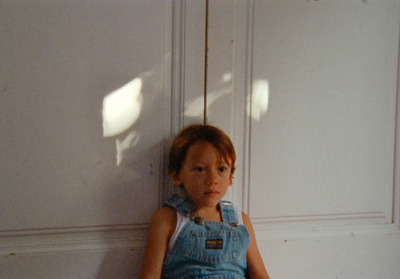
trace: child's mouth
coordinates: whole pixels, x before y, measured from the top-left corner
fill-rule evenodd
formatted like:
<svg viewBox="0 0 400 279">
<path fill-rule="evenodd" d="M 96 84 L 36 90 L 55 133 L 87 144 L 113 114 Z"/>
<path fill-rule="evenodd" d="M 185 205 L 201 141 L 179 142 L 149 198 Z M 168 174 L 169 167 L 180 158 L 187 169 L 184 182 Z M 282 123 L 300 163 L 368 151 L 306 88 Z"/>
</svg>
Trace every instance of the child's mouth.
<svg viewBox="0 0 400 279">
<path fill-rule="evenodd" d="M 204 191 L 204 195 L 210 196 L 214 196 L 219 194 L 219 192 L 218 191 L 210 190 L 205 192 Z"/>
</svg>

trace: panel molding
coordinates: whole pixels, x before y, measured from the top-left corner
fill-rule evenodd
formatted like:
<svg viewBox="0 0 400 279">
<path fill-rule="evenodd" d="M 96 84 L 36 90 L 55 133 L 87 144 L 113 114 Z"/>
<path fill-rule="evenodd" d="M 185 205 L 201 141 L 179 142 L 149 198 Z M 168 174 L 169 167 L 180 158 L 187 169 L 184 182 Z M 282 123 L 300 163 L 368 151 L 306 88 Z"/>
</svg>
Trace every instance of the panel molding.
<svg viewBox="0 0 400 279">
<path fill-rule="evenodd" d="M 271 223 L 294 222 L 301 222 L 324 221 L 341 220 L 364 219 L 386 219 L 385 213 L 381 212 L 363 212 L 359 213 L 354 213 L 332 214 L 322 214 L 320 215 L 316 214 L 312 215 L 296 216 L 280 216 L 276 217 L 258 218 L 252 218 L 254 223 Z"/>
<path fill-rule="evenodd" d="M 148 225 L 146 224 L 138 225 L 112 226 L 51 229 L 29 230 L 0 232 L 0 255 L 17 255 L 74 251 L 100 250 L 109 249 L 117 249 L 126 248 L 133 249 L 146 246 L 146 237 Z"/>
<path fill-rule="evenodd" d="M 144 248 L 146 244 L 148 223 L 141 224 L 111 225 L 100 226 L 53 228 L 14 230 L 6 230 L 0 231 L 0 255 L 9 256 L 18 255 L 52 253 L 60 253 L 74 251 L 83 251 Z M 163 95 L 162 95 L 165 111 L 160 112 L 164 114 L 163 125 L 163 131 L 166 136 L 161 156 L 165 156 L 160 160 L 159 185 L 158 197 L 160 205 L 164 199 L 165 189 L 168 184 L 165 173 L 167 162 L 165 149 L 169 146 L 169 136 L 182 127 L 183 117 L 183 102 L 184 58 L 183 47 L 185 8 L 185 0 L 176 1 L 168 0 L 163 2 L 164 16 L 164 32 L 163 43 L 164 59 L 161 67 Z"/>
<path fill-rule="evenodd" d="M 169 137 L 165 139 L 163 156 L 164 167 L 162 169 L 162 189 L 159 200 L 159 206 L 160 208 L 166 199 L 177 191 L 176 187 L 171 183 L 168 172 L 168 150 L 172 142 L 173 138 L 182 128 L 184 124 L 184 111 L 185 59 L 185 40 L 186 2 L 183 0 L 172 1 L 171 7 L 172 19 L 172 30 L 170 34 L 172 35 L 168 43 L 170 43 L 171 63 L 171 72 L 169 78 L 166 74 L 166 80 L 170 78 L 168 82 L 169 88 L 165 88 L 166 91 L 170 91 L 170 114 L 165 117 L 170 119 L 167 135 Z"/>
<path fill-rule="evenodd" d="M 249 107 L 249 112 L 251 111 L 252 96 L 253 64 L 253 49 L 254 17 L 254 13 L 255 5 L 253 0 L 247 1 L 247 10 L 246 33 L 246 46 L 245 57 L 246 61 L 245 68 L 245 80 L 246 78 L 245 87 L 246 91 L 249 98 L 245 98 L 244 102 L 245 101 L 243 109 L 245 118 L 244 125 L 244 132 L 245 138 L 243 142 L 245 146 L 244 148 L 243 165 L 243 207 L 247 212 L 250 217 L 250 182 L 251 168 L 250 164 L 251 144 L 251 118 L 250 114 L 246 112 L 246 107 Z"/>
<path fill-rule="evenodd" d="M 397 75 L 396 102 L 395 128 L 395 134 L 394 163 L 393 192 L 393 204 L 392 211 L 393 209 L 392 216 L 393 220 L 392 221 L 395 226 L 400 230 L 400 126 L 399 128 L 400 122 L 400 63 L 400 37 L 399 40 L 398 63 Z"/>
<path fill-rule="evenodd" d="M 278 230 L 286 230 L 290 229 L 294 230 L 303 229 L 327 228 L 353 226 L 372 226 L 393 225 L 383 212 L 363 212 L 359 213 L 328 214 L 317 215 L 319 214 L 304 216 L 284 216 L 265 218 L 252 218 L 252 221 L 255 227 L 262 231 L 266 232 Z"/>
<path fill-rule="evenodd" d="M 236 114 L 233 119 L 235 125 L 234 138 L 237 148 L 238 161 L 240 161 L 235 179 L 239 181 L 241 185 L 234 186 L 239 188 L 234 191 L 232 199 L 237 204 L 241 206 L 244 212 L 248 214 L 253 223 L 256 233 L 266 239 L 282 238 L 286 235 L 293 237 L 303 237 L 318 230 L 322 235 L 329 234 L 349 234 L 355 231 L 362 233 L 400 233 L 400 127 L 400 99 L 399 95 L 400 81 L 400 62 L 397 74 L 398 80 L 396 98 L 395 133 L 395 150 L 393 166 L 394 170 L 392 194 L 387 199 L 392 208 L 391 212 L 386 212 L 384 207 L 380 212 L 351 212 L 339 214 L 328 214 L 320 215 L 316 214 L 304 216 L 283 216 L 259 218 L 252 218 L 250 195 L 251 189 L 250 184 L 251 172 L 250 159 L 251 143 L 251 129 L 252 119 L 246 112 L 246 107 L 251 105 L 252 88 L 253 47 L 254 25 L 254 14 L 255 2 L 250 0 L 240 3 L 236 2 L 237 7 L 243 8 L 236 13 L 235 32 L 237 46 L 235 70 L 237 80 L 235 84 L 236 88 L 235 105 Z M 250 94 L 250 100 L 246 98 L 246 94 Z M 398 57 L 400 61 L 400 47 Z M 246 92 L 242 95 L 237 92 Z"/>
<path fill-rule="evenodd" d="M 252 75 L 253 26 L 254 22 L 254 0 L 247 1 L 235 1 L 235 27 L 234 34 L 235 48 L 233 62 L 235 95 L 234 93 L 233 109 L 236 113 L 233 114 L 233 123 L 232 128 L 233 134 L 232 139 L 236 147 L 237 163 L 237 167 L 235 173 L 235 187 L 232 194 L 234 203 L 241 207 L 244 213 L 249 214 L 250 210 L 249 201 L 249 195 L 250 167 L 248 163 L 250 160 L 250 137 L 251 121 L 250 116 L 246 113 L 247 101 L 251 103 Z"/>
<path fill-rule="evenodd" d="M 392 224 L 374 225 L 361 225 L 353 226 L 349 225 L 343 226 L 336 226 L 295 229 L 264 230 L 266 229 L 258 225 L 260 224 L 254 224 L 254 228 L 257 240 L 259 241 L 272 240 L 284 240 L 285 242 L 289 240 L 300 239 L 335 236 L 342 236 L 355 237 L 361 235 L 381 234 L 392 235 L 400 235 L 400 230 L 396 226 Z"/>
</svg>

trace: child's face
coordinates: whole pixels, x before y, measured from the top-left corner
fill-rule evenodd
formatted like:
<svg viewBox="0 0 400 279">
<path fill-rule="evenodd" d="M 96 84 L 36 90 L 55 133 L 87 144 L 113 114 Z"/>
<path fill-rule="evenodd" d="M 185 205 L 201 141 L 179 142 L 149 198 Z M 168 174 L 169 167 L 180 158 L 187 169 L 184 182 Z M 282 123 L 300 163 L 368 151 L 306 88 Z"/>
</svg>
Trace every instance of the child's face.
<svg viewBox="0 0 400 279">
<path fill-rule="evenodd" d="M 228 186 L 232 185 L 231 160 L 226 161 L 223 156 L 221 156 L 216 148 L 212 145 L 206 142 L 198 142 L 189 147 L 186 156 L 179 174 L 174 173 L 170 175 L 175 186 L 183 184 L 190 200 L 197 207 L 215 207 L 223 197 L 227 191 Z"/>
</svg>

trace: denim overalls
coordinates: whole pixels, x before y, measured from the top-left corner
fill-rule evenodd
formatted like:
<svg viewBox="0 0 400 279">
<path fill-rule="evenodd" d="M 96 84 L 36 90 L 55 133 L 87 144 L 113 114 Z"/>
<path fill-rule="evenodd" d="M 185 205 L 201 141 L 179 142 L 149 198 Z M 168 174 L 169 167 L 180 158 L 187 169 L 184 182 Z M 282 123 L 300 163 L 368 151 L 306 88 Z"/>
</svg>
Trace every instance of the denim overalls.
<svg viewBox="0 0 400 279">
<path fill-rule="evenodd" d="M 174 279 L 179 278 L 214 279 L 242 279 L 245 277 L 246 263 L 246 253 L 250 240 L 248 232 L 244 225 L 237 225 L 237 218 L 232 203 L 221 200 L 220 205 L 223 222 L 202 221 L 191 219 L 182 229 L 177 238 L 172 248 L 167 254 L 163 265 L 162 278 Z M 167 200 L 165 204 L 185 216 L 189 216 L 194 207 L 190 202 L 179 196 L 175 195 Z"/>
</svg>

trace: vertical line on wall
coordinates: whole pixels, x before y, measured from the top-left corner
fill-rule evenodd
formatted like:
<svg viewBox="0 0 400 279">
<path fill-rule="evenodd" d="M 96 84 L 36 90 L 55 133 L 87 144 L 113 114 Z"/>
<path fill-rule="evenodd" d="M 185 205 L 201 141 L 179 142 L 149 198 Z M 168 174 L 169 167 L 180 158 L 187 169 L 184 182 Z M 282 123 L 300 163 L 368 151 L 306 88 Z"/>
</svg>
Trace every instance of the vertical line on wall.
<svg viewBox="0 0 400 279">
<path fill-rule="evenodd" d="M 175 19 L 175 6 L 173 0 L 169 1 L 163 1 L 164 9 L 163 13 L 164 19 L 164 30 L 163 34 L 164 38 L 164 53 L 171 53 L 170 59 L 168 56 L 164 56 L 164 61 L 165 65 L 169 65 L 168 62 L 171 63 L 169 67 L 163 65 L 161 74 L 162 74 L 163 89 L 162 100 L 164 109 L 163 114 L 163 135 L 168 135 L 168 138 L 164 138 L 160 152 L 161 159 L 159 165 L 160 172 L 159 175 L 159 193 L 158 206 L 161 207 L 166 196 L 170 196 L 170 182 L 167 169 L 168 163 L 168 159 L 169 137 L 171 137 L 171 132 L 174 121 L 172 113 L 174 110 L 174 96 L 173 94 L 175 86 L 174 73 L 175 69 L 173 59 L 175 57 L 175 53 L 173 53 L 175 45 L 174 37 Z"/>
<path fill-rule="evenodd" d="M 247 7 L 247 21 L 246 56 L 246 71 L 245 69 L 246 76 L 245 80 L 246 84 L 245 86 L 247 94 L 249 94 L 248 105 L 248 109 L 247 116 L 245 112 L 245 132 L 244 147 L 245 145 L 244 154 L 244 161 L 248 166 L 244 167 L 243 188 L 243 197 L 245 198 L 243 202 L 243 207 L 246 211 L 250 218 L 250 191 L 251 163 L 251 127 L 252 93 L 252 85 L 253 51 L 253 40 L 254 18 L 254 1 L 250 0 Z"/>
<path fill-rule="evenodd" d="M 164 174 L 164 187 L 162 196 L 159 201 L 161 207 L 164 200 L 173 194 L 178 193 L 179 189 L 173 186 L 170 180 L 168 172 L 168 150 L 174 136 L 182 129 L 184 124 L 185 82 L 185 53 L 186 31 L 186 2 L 183 0 L 172 1 L 172 21 L 171 60 L 171 100 L 170 137 L 166 140 L 164 154 L 164 161 L 165 167 L 163 172 Z"/>
<path fill-rule="evenodd" d="M 209 0 L 206 0 L 205 15 L 205 54 L 204 73 L 204 103 L 203 124 L 207 124 L 207 81 L 208 61 L 208 29 L 209 9 Z"/>
<path fill-rule="evenodd" d="M 399 114 L 400 106 L 400 98 L 399 94 L 400 86 L 400 24 L 399 29 L 398 62 L 397 77 L 396 100 L 395 119 L 394 136 L 395 134 L 394 143 L 394 163 L 393 168 L 394 173 L 393 180 L 393 184 L 392 215 L 392 223 L 396 225 L 396 227 L 400 229 L 400 156 L 400 131 L 399 127 L 400 123 L 400 112 Z"/>
</svg>

